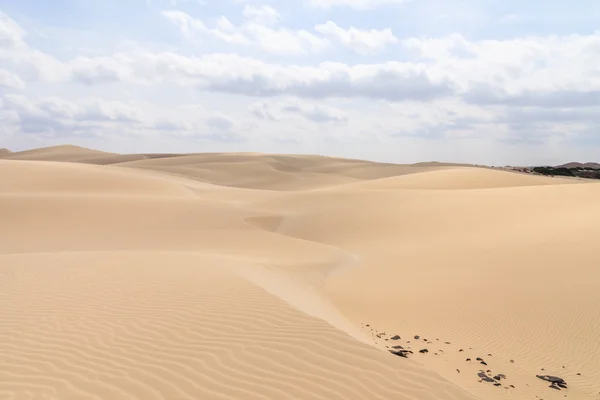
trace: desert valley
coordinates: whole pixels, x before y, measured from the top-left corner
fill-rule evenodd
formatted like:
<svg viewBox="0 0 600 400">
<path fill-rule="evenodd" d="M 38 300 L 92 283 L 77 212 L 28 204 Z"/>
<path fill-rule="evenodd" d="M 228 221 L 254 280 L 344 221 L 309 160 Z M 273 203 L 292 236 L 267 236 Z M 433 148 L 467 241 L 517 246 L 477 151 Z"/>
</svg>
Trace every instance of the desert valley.
<svg viewBox="0 0 600 400">
<path fill-rule="evenodd" d="M 600 399 L 600 184 L 597 180 L 539 176 L 489 168 L 436 163 L 401 165 L 320 156 L 243 153 L 156 154 L 119 155 L 69 145 L 18 152 L 0 151 L 0 399 L 495 399 Z"/>
</svg>

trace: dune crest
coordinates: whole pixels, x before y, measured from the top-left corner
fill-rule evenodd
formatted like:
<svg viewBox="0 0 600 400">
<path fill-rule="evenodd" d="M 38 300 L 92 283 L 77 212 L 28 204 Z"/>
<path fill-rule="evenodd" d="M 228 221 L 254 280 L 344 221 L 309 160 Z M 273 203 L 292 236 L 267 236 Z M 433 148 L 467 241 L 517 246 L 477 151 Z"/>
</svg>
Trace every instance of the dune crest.
<svg viewBox="0 0 600 400">
<path fill-rule="evenodd" d="M 318 156 L 220 153 L 180 155 L 120 155 L 67 146 L 8 154 L 0 164 L 0 398 L 94 399 L 197 399 L 436 399 L 565 398 L 588 399 L 600 392 L 600 301 L 600 274 L 596 238 L 600 236 L 599 183 L 526 175 L 497 170 L 444 164 L 396 165 Z M 552 388 L 536 375 L 561 376 L 567 388 Z M 394 345 L 411 352 L 406 359 L 390 353 Z"/>
</svg>

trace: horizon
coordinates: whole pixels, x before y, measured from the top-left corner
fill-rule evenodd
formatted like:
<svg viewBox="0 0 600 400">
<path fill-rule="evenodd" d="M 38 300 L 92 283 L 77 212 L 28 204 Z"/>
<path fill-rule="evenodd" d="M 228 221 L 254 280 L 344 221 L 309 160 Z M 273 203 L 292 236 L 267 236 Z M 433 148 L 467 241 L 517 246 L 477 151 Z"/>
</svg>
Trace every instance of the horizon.
<svg viewBox="0 0 600 400">
<path fill-rule="evenodd" d="M 341 157 L 315 153 L 269 153 L 250 151 L 226 152 L 215 151 L 211 152 L 193 152 L 187 153 L 183 152 L 179 153 L 163 152 L 144 152 L 130 153 L 106 152 L 121 155 L 156 155 L 177 156 L 215 154 L 247 155 L 250 154 L 261 156 L 277 155 L 288 156 L 308 156 L 334 158 L 381 163 L 386 163 L 381 161 L 359 158 Z M 449 164 L 479 167 L 502 168 L 509 167 L 522 168 L 545 167 L 562 167 L 569 164 L 599 164 L 598 162 L 592 161 L 571 161 L 560 164 L 553 165 L 545 164 L 532 164 L 514 165 L 508 164 L 504 165 L 482 164 L 478 164 L 462 162 L 455 162 L 443 160 L 422 160 L 411 163 L 391 162 L 389 164 L 407 165 L 430 164 Z M 6 150 L 10 156 L 19 153 L 40 150 L 50 150 L 61 147 L 74 147 L 83 150 L 87 150 L 103 152 L 102 150 L 65 143 L 48 146 L 26 149 L 15 151 L 8 148 L 0 147 L 0 150 Z M 1 153 L 0 155 L 0 160 L 4 159 Z"/>
<path fill-rule="evenodd" d="M 253 152 L 287 154 L 312 154 L 394 163 L 416 163 L 425 160 L 486 165 L 559 165 L 571 162 L 594 162 L 600 148 L 600 75 L 596 74 L 600 61 L 600 3 L 583 0 L 576 9 L 558 1 L 520 2 L 411 0 L 319 0 L 279 1 L 230 0 L 222 2 L 191 0 L 134 0 L 124 5 L 113 0 L 104 1 L 60 0 L 51 4 L 38 4 L 33 0 L 14 2 L 0 0 L 0 147 L 18 151 L 67 143 L 108 152 L 139 153 Z"/>
</svg>

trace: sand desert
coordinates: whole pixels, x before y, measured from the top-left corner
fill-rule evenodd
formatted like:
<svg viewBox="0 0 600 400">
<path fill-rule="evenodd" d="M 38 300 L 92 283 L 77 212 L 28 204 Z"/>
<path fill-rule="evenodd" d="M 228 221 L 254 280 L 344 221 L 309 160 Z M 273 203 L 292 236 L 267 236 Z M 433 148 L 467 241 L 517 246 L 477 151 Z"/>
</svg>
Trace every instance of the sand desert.
<svg viewBox="0 0 600 400">
<path fill-rule="evenodd" d="M 490 168 L 436 163 L 401 165 L 320 156 L 247 153 L 151 154 L 120 155 L 65 145 L 18 152 L 0 151 L 0 399 L 327 399 L 600 399 L 600 183 L 590 180 L 535 176 Z M 567 385 L 553 384 L 537 376 L 559 376 Z"/>
</svg>

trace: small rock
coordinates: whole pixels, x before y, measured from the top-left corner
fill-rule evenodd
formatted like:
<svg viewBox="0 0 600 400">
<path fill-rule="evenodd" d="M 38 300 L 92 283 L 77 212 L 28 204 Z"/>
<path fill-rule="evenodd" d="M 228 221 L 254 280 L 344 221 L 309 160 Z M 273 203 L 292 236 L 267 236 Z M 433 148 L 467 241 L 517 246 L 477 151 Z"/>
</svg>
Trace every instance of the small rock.
<svg viewBox="0 0 600 400">
<path fill-rule="evenodd" d="M 408 356 L 408 354 L 412 354 L 413 352 L 409 350 L 405 350 L 403 349 L 401 350 L 390 350 L 390 353 L 405 358 L 409 357 Z"/>
<path fill-rule="evenodd" d="M 398 335 L 396 335 L 390 338 L 392 340 L 398 340 L 402 338 Z"/>
<path fill-rule="evenodd" d="M 512 363 L 516 362 L 512 359 L 509 361 Z"/>
<path fill-rule="evenodd" d="M 397 345 L 393 346 L 392 347 L 392 348 L 397 349 L 404 349 L 403 346 Z"/>
<path fill-rule="evenodd" d="M 420 336 L 419 335 L 415 335 L 414 338 L 416 340 L 420 339 Z"/>
<path fill-rule="evenodd" d="M 420 350 L 419 351 L 419 352 L 424 354 L 427 353 L 428 353 L 428 349 L 422 349 Z"/>
<path fill-rule="evenodd" d="M 443 342 L 446 344 L 451 344 L 451 342 Z"/>
<path fill-rule="evenodd" d="M 484 361 L 480 361 L 480 364 L 485 365 L 487 366 L 488 364 Z"/>
<path fill-rule="evenodd" d="M 483 359 L 479 357 L 478 358 L 477 356 L 476 361 L 483 361 Z"/>
<path fill-rule="evenodd" d="M 466 361 L 471 361 L 471 359 L 469 358 L 467 358 Z"/>
<path fill-rule="evenodd" d="M 581 373 L 577 373 L 576 375 L 581 376 Z"/>
<path fill-rule="evenodd" d="M 459 373 L 460 373 L 460 370 L 458 369 L 455 370 Z"/>
<path fill-rule="evenodd" d="M 492 378 L 488 377 L 483 371 L 481 371 L 477 373 L 477 376 L 483 381 L 492 383 L 495 382 Z"/>
<path fill-rule="evenodd" d="M 497 382 L 493 384 L 495 385 L 493 386 L 501 386 L 501 383 Z"/>
<path fill-rule="evenodd" d="M 492 356 L 492 354 L 488 354 L 488 356 Z"/>
<path fill-rule="evenodd" d="M 510 387 L 515 388 L 515 386 L 511 384 Z"/>
<path fill-rule="evenodd" d="M 459 349 L 459 352 L 463 352 L 464 350 L 463 349 Z"/>
<path fill-rule="evenodd" d="M 565 388 L 567 387 L 567 383 L 561 378 L 556 376 L 546 375 L 536 375 L 536 377 L 542 380 L 544 380 L 551 383 L 551 386 L 555 385 L 560 387 Z"/>
</svg>

